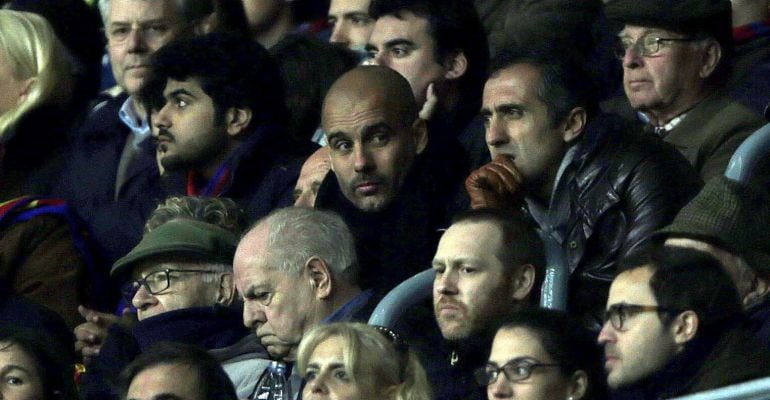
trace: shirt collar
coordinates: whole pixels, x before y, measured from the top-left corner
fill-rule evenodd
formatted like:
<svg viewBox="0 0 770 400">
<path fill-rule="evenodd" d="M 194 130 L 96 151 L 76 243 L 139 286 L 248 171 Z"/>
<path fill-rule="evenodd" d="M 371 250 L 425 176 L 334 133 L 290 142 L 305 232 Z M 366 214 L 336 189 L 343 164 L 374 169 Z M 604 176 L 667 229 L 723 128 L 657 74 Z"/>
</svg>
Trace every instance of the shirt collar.
<svg viewBox="0 0 770 400">
<path fill-rule="evenodd" d="M 339 308 L 322 320 L 322 323 L 345 322 L 352 320 L 355 315 L 370 301 L 374 294 L 374 290 L 368 289 L 361 292 Z"/>
<path fill-rule="evenodd" d="M 673 118 L 665 124 L 661 126 L 657 126 L 650 124 L 650 120 L 648 116 L 640 112 L 639 111 L 639 116 L 645 123 L 649 125 L 653 133 L 660 137 L 664 137 L 680 123 L 684 120 L 688 113 L 688 112 L 683 113 Z"/>
<path fill-rule="evenodd" d="M 138 147 L 142 141 L 150 136 L 150 130 L 147 118 L 144 116 L 138 114 L 133 106 L 134 98 L 133 96 L 129 96 L 122 105 L 118 114 L 121 121 L 130 129 L 134 136 L 133 146 Z"/>
</svg>

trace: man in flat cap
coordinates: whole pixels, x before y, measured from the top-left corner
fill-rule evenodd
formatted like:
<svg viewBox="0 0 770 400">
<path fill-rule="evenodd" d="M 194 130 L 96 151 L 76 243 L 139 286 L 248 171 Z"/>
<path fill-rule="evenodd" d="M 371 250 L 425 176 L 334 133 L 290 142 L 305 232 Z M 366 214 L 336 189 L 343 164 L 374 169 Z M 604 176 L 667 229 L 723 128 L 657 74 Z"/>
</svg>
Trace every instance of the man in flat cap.
<svg viewBox="0 0 770 400">
<path fill-rule="evenodd" d="M 611 0 L 605 5 L 608 18 L 624 25 L 618 36 L 616 54 L 623 64 L 623 85 L 630 104 L 647 124 L 649 129 L 680 150 L 695 167 L 705 181 L 724 172 L 731 156 L 744 139 L 763 124 L 759 115 L 728 97 L 722 89 L 729 70 L 733 45 L 731 29 L 731 6 L 729 0 Z"/>
<path fill-rule="evenodd" d="M 108 327 L 106 338 L 88 367 L 83 380 L 83 394 L 86 399 L 118 399 L 115 379 L 123 368 L 153 344 L 161 341 L 187 343 L 203 347 L 218 359 L 233 382 L 240 398 L 245 398 L 252 392 L 258 378 L 269 362 L 267 354 L 256 339 L 242 324 L 242 308 L 237 299 L 233 278 L 232 261 L 238 241 L 238 235 L 225 218 L 214 222 L 207 216 L 219 210 L 224 211 L 228 206 L 217 199 L 192 206 L 200 208 L 198 212 L 179 211 L 180 217 L 169 218 L 170 208 L 162 207 L 155 211 L 150 220 L 155 221 L 157 216 L 167 221 L 147 231 L 138 246 L 114 264 L 111 275 L 119 280 L 128 282 L 124 287 L 124 297 L 136 308 L 138 321 L 130 329 L 118 323 Z"/>
<path fill-rule="evenodd" d="M 766 226 L 770 219 L 770 194 L 755 185 L 740 183 L 723 176 L 712 179 L 697 196 L 679 212 L 673 223 L 656 233 L 656 239 L 665 240 L 665 245 L 692 248 L 709 253 L 721 262 L 725 270 L 735 283 L 744 306 L 754 324 L 758 338 L 770 347 L 770 263 L 770 233 Z"/>
</svg>

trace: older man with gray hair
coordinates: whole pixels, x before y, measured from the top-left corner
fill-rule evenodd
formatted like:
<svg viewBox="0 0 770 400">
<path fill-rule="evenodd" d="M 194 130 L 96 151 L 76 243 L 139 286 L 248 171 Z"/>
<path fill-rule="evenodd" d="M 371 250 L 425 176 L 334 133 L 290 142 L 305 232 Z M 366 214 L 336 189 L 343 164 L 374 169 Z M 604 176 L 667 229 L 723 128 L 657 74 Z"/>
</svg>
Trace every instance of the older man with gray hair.
<svg viewBox="0 0 770 400">
<path fill-rule="evenodd" d="M 244 301 L 243 321 L 246 326 L 254 329 L 272 358 L 285 361 L 294 361 L 300 341 L 309 330 L 322 323 L 367 319 L 374 305 L 372 290 L 361 291 L 357 282 L 359 268 L 352 236 L 342 219 L 333 213 L 300 207 L 279 209 L 257 222 L 240 241 L 234 257 L 235 284 Z"/>
</svg>

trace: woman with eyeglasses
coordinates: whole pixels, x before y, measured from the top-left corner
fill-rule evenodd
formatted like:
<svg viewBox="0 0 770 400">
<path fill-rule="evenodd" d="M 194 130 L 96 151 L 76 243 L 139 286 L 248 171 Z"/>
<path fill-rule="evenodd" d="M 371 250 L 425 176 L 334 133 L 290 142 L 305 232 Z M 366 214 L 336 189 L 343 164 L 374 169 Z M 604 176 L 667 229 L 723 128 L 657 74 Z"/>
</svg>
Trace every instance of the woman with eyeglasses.
<svg viewBox="0 0 770 400">
<path fill-rule="evenodd" d="M 477 383 L 482 386 L 486 386 L 488 399 L 560 400 L 598 400 L 607 398 L 606 382 L 601 362 L 601 354 L 594 335 L 563 313 L 557 311 L 542 309 L 534 309 L 518 313 L 498 330 L 494 339 L 488 363 L 474 373 Z"/>
<path fill-rule="evenodd" d="M 305 383 L 302 395 L 303 400 L 333 399 L 338 400 L 376 399 L 389 400 L 426 400 L 432 398 L 425 371 L 406 343 L 395 332 L 383 327 L 375 327 L 360 323 L 334 323 L 317 327 L 304 337 L 299 347 L 297 365 Z"/>
</svg>

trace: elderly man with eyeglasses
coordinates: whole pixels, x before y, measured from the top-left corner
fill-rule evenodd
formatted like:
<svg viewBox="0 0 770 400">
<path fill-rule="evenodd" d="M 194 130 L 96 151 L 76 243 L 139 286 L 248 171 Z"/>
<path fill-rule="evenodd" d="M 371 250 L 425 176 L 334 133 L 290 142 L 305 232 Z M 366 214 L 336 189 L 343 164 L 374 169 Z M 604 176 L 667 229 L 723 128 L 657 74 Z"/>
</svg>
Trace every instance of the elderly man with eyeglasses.
<svg viewBox="0 0 770 400">
<path fill-rule="evenodd" d="M 238 241 L 238 235 L 217 225 L 188 218 L 175 218 L 148 231 L 134 249 L 116 262 L 111 272 L 114 277 L 125 277 L 127 282 L 123 287 L 124 298 L 136 308 L 138 321 L 129 330 L 117 323 L 109 327 L 107 336 L 98 353 L 92 360 L 85 375 L 83 385 L 85 398 L 102 399 L 119 398 L 111 385 L 123 367 L 154 343 L 171 341 L 197 345 L 206 349 L 220 361 L 233 382 L 241 399 L 249 395 L 269 361 L 266 353 L 257 340 L 242 324 L 240 303 L 236 301 L 236 292 L 233 279 L 232 260 Z"/>
<path fill-rule="evenodd" d="M 741 301 L 733 282 L 716 259 L 704 252 L 690 249 L 666 246 L 622 261 L 624 271 L 618 275 L 611 285 L 602 329 L 597 340 L 604 348 L 608 385 L 617 392 L 615 398 L 632 399 L 638 398 L 653 399 L 670 398 L 721 387 L 770 375 L 770 353 L 744 326 L 744 317 Z"/>
<path fill-rule="evenodd" d="M 606 13 L 609 19 L 623 25 L 617 37 L 616 54 L 623 67 L 623 87 L 631 106 L 646 124 L 649 130 L 677 148 L 696 168 L 704 181 L 723 173 L 733 153 L 746 137 L 763 125 L 761 117 L 745 106 L 730 99 L 723 84 L 728 76 L 733 50 L 731 26 L 731 3 L 727 0 L 610 0 L 606 5 Z"/>
</svg>

